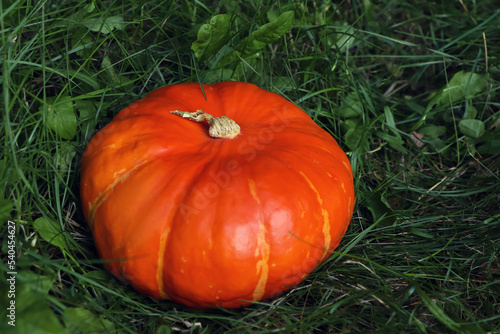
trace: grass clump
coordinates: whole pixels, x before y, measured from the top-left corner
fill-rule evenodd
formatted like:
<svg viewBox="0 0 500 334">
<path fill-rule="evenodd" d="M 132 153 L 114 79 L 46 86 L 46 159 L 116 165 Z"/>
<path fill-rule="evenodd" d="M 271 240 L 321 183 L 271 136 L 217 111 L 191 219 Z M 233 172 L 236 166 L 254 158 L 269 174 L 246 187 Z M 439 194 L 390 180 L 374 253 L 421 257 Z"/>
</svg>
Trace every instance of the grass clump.
<svg viewBox="0 0 500 334">
<path fill-rule="evenodd" d="M 488 0 L 446 3 L 436 2 L 400 3 L 389 1 L 244 1 L 193 2 L 187 1 L 36 1 L 4 0 L 0 2 L 1 70 L 1 102 L 0 212 L 2 223 L 1 305 L 9 305 L 9 272 L 16 271 L 16 327 L 9 326 L 6 307 L 2 307 L 0 330 L 24 333 L 162 333 L 181 332 L 204 333 L 337 333 L 342 332 L 469 333 L 500 333 L 500 116 L 498 99 L 500 43 L 500 11 Z M 148 92 L 168 84 L 191 81 L 209 83 L 223 80 L 247 81 L 282 94 L 303 108 L 316 122 L 332 133 L 349 155 L 354 171 L 357 196 L 356 212 L 347 234 L 331 258 L 299 285 L 278 298 L 240 310 L 199 311 L 142 296 L 117 281 L 104 271 L 79 208 L 78 187 L 79 160 L 88 140 L 119 111 Z M 15 224 L 15 269 L 9 268 L 9 220 Z"/>
</svg>

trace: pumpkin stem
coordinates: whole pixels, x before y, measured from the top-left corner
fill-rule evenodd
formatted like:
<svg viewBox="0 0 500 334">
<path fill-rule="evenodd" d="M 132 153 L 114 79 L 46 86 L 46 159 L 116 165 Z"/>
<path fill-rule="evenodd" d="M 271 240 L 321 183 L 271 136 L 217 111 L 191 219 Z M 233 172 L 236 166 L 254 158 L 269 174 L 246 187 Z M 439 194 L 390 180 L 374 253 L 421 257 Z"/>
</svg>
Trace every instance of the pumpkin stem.
<svg viewBox="0 0 500 334">
<path fill-rule="evenodd" d="M 209 125 L 209 135 L 213 138 L 228 138 L 230 139 L 236 137 L 240 132 L 240 126 L 233 120 L 225 116 L 218 117 L 214 117 L 214 116 L 201 110 L 197 110 L 196 112 L 188 112 L 175 110 L 170 112 L 181 117 L 198 122 L 207 122 Z"/>
</svg>

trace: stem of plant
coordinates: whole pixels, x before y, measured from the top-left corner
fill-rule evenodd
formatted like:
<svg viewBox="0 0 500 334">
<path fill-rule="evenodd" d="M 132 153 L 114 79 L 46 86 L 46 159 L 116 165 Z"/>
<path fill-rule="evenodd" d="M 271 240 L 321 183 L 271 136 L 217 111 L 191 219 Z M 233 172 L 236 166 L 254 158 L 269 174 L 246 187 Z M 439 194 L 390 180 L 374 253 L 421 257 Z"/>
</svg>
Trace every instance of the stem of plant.
<svg viewBox="0 0 500 334">
<path fill-rule="evenodd" d="M 197 110 L 196 112 L 188 112 L 175 110 L 170 112 L 174 114 L 193 121 L 200 122 L 207 122 L 209 125 L 209 135 L 213 138 L 224 138 L 231 139 L 239 135 L 240 131 L 240 126 L 233 120 L 225 116 L 218 117 L 214 117 L 214 116 L 201 110 Z"/>
</svg>

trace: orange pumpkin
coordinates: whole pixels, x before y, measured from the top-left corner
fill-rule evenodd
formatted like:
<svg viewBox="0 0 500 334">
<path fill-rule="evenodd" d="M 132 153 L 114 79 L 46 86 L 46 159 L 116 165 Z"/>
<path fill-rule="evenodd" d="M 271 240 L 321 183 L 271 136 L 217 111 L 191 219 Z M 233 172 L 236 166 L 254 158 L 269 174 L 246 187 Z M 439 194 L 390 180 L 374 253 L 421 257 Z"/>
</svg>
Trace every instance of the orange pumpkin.
<svg viewBox="0 0 500 334">
<path fill-rule="evenodd" d="M 123 110 L 88 143 L 81 164 L 81 197 L 84 215 L 93 233 L 97 249 L 108 270 L 118 278 L 129 283 L 138 291 L 156 298 L 169 299 L 194 308 L 236 308 L 275 296 L 299 283 L 337 247 L 349 224 L 354 206 L 353 178 L 349 160 L 333 138 L 316 124 L 299 108 L 279 95 L 242 82 L 222 82 L 201 87 L 198 83 L 177 84 L 158 89 Z M 216 137 L 219 129 L 230 126 L 230 134 L 217 138 L 209 136 L 209 124 L 193 120 L 210 122 L 210 134 Z"/>
</svg>

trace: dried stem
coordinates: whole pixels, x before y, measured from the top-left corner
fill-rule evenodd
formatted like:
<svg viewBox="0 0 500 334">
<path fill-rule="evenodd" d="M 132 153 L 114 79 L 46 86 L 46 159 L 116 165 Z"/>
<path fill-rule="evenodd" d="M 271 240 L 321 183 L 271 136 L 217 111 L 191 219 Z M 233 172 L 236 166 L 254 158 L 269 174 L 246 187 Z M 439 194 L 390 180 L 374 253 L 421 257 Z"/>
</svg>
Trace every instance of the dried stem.
<svg viewBox="0 0 500 334">
<path fill-rule="evenodd" d="M 175 110 L 170 112 L 181 117 L 198 122 L 207 122 L 209 125 L 209 135 L 213 138 L 226 138 L 230 139 L 236 137 L 240 132 L 240 126 L 233 120 L 225 116 L 218 117 L 214 117 L 214 116 L 201 110 L 197 110 L 196 112 L 188 112 Z"/>
</svg>

